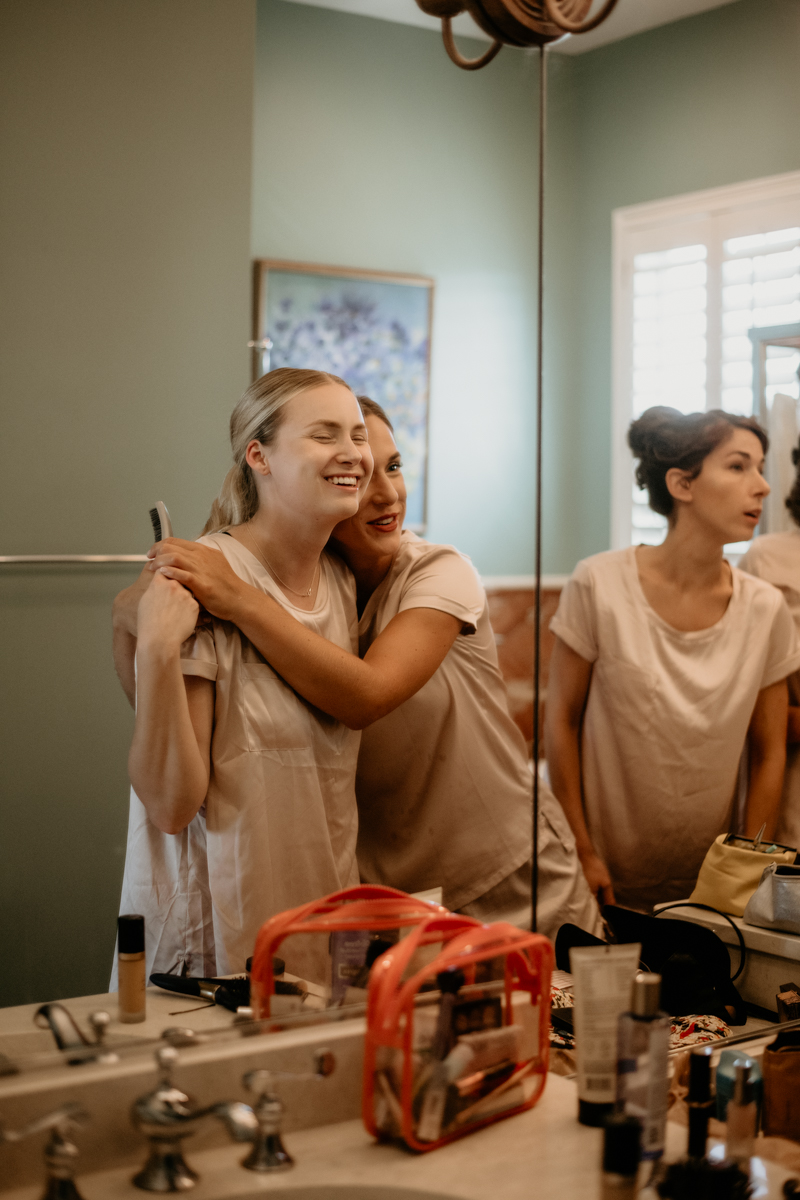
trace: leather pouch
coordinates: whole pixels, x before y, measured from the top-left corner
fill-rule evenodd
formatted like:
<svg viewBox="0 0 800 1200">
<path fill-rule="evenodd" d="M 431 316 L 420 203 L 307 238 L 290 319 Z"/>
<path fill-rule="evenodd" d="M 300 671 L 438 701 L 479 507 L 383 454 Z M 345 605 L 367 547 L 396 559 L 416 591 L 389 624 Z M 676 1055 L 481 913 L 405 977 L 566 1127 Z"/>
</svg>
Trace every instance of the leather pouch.
<svg viewBox="0 0 800 1200">
<path fill-rule="evenodd" d="M 762 1126 L 765 1134 L 800 1141 L 800 1048 L 800 1030 L 789 1030 L 781 1034 L 765 1048 L 762 1061 L 763 1089 Z"/>
<path fill-rule="evenodd" d="M 504 922 L 483 926 L 471 918 L 449 914 L 427 919 L 377 961 L 370 976 L 363 1090 L 363 1119 L 368 1132 L 381 1139 L 397 1138 L 416 1151 L 429 1151 L 495 1121 L 533 1107 L 543 1092 L 548 1068 L 550 991 L 554 949 L 544 936 L 523 931 Z"/>
<path fill-rule="evenodd" d="M 693 902 L 708 905 L 732 915 L 741 917 L 751 897 L 758 886 L 765 868 L 772 863 L 788 865 L 794 864 L 797 851 L 778 844 L 772 852 L 753 849 L 751 840 L 722 834 L 718 837 L 709 849 L 702 864 L 694 890 L 690 898 Z"/>
</svg>

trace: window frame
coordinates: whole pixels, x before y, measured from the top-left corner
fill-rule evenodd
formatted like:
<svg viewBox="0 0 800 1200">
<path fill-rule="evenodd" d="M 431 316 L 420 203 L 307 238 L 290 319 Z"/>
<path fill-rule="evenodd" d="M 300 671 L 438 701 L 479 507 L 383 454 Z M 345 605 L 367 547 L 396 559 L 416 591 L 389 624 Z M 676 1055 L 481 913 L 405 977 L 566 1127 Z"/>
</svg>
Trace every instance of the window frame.
<svg viewBox="0 0 800 1200">
<path fill-rule="evenodd" d="M 707 406 L 720 406 L 722 352 L 722 277 L 723 243 L 726 239 L 800 224 L 800 170 L 615 209 L 612 213 L 612 425 L 610 543 L 613 550 L 631 545 L 632 509 L 632 459 L 625 437 L 632 418 L 633 330 L 633 262 L 636 254 L 703 242 L 707 247 Z"/>
</svg>

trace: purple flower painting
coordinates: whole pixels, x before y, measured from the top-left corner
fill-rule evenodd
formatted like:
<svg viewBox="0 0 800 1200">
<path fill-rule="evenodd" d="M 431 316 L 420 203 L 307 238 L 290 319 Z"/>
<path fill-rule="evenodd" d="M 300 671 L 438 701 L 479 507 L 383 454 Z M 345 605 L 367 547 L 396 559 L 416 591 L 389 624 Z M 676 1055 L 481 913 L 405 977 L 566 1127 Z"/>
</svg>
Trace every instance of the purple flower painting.
<svg viewBox="0 0 800 1200">
<path fill-rule="evenodd" d="M 399 278 L 320 273 L 264 263 L 262 269 L 261 321 L 258 337 L 270 339 L 269 368 L 296 367 L 324 370 L 343 377 L 356 393 L 369 396 L 384 407 L 392 421 L 403 458 L 408 497 L 406 527 L 419 532 L 424 531 L 431 298 L 432 284 L 429 280 Z"/>
</svg>

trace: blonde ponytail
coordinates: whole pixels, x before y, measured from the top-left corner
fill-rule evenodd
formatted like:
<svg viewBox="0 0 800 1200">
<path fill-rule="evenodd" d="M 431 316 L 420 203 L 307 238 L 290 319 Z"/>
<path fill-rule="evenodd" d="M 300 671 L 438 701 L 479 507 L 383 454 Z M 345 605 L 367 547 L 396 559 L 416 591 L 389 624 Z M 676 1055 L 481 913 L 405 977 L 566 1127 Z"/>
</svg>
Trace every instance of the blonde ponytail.
<svg viewBox="0 0 800 1200">
<path fill-rule="evenodd" d="M 252 471 L 245 459 L 246 448 L 254 439 L 267 446 L 274 441 L 283 419 L 285 405 L 300 393 L 331 383 L 349 387 L 340 377 L 320 371 L 290 368 L 279 368 L 260 377 L 246 390 L 232 412 L 230 420 L 230 436 L 234 464 L 225 477 L 202 533 L 206 534 L 244 523 L 254 517 L 259 505 L 259 498 Z"/>
</svg>

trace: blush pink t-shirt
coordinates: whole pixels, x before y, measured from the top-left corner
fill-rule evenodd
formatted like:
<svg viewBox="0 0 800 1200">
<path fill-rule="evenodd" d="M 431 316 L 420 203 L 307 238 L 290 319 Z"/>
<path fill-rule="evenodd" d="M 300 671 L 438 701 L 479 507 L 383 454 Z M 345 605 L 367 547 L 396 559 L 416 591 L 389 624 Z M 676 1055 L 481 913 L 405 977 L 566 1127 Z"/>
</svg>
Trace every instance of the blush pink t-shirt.
<svg viewBox="0 0 800 1200">
<path fill-rule="evenodd" d="M 442 885 L 445 906 L 461 908 L 507 877 L 531 856 L 531 778 L 524 739 L 509 714 L 483 587 L 471 561 L 451 546 L 431 544 L 406 531 L 389 573 L 368 601 L 358 627 L 361 655 L 398 612 L 424 607 L 452 614 L 463 627 L 438 670 L 414 696 L 363 731 L 356 783 L 359 812 L 358 858 L 362 881 L 388 883 L 411 892 Z"/>
<path fill-rule="evenodd" d="M 593 667 L 582 730 L 581 748 L 584 807 L 591 841 L 611 873 L 619 903 L 645 909 L 654 903 L 689 896 L 704 856 L 715 837 L 729 828 L 740 758 L 758 692 L 800 668 L 800 646 L 786 602 L 774 587 L 733 567 L 733 593 L 723 618 L 706 630 L 683 632 L 673 628 L 648 604 L 640 584 L 634 547 L 597 554 L 579 563 L 564 590 L 550 629 Z"/>
</svg>

